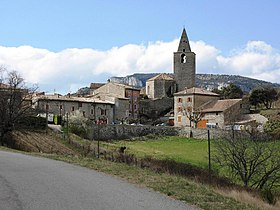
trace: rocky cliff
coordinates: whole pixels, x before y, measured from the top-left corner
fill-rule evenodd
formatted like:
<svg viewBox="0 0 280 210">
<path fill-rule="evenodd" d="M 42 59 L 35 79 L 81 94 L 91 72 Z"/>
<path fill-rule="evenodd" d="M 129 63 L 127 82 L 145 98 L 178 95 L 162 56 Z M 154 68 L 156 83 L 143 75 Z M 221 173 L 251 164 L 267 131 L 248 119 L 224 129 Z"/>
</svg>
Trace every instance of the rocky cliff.
<svg viewBox="0 0 280 210">
<path fill-rule="evenodd" d="M 262 87 L 269 86 L 275 88 L 280 88 L 280 84 L 267 82 L 265 81 L 250 78 L 237 75 L 228 75 L 208 74 L 197 74 L 196 77 L 196 86 L 199 87 L 205 88 L 209 90 L 211 90 L 215 88 L 221 88 L 233 83 L 239 86 L 243 91 L 244 92 L 249 92 L 253 89 L 257 87 Z M 125 77 L 111 77 L 110 79 L 111 81 L 129 85 L 132 86 L 140 88 L 145 86 L 146 80 L 158 74 L 156 73 L 152 73 L 150 74 L 137 74 L 129 75 Z M 174 74 L 169 74 L 172 75 Z"/>
<path fill-rule="evenodd" d="M 250 78 L 237 75 L 228 75 L 208 74 L 196 74 L 196 86 L 204 88 L 212 91 L 215 87 L 219 89 L 225 87 L 231 83 L 233 83 L 237 85 L 241 88 L 243 92 L 248 93 L 253 89 L 259 87 L 264 87 L 268 86 L 273 88 L 280 89 L 280 84 L 267 82 L 265 81 Z M 139 88 L 144 87 L 147 80 L 157 75 L 158 73 L 142 74 L 138 73 L 136 74 L 130 75 L 123 77 L 110 77 L 110 81 L 125 84 Z M 89 87 L 85 87 L 78 90 L 74 95 L 81 95 L 81 96 L 89 94 Z M 168 75 L 173 76 L 173 73 Z"/>
</svg>

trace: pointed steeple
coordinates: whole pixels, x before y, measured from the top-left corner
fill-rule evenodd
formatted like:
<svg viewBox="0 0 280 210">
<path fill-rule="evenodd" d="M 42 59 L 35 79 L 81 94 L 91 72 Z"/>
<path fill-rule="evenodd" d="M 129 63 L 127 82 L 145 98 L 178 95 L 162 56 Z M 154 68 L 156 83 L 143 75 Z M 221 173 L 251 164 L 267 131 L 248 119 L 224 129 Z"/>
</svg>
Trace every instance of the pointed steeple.
<svg viewBox="0 0 280 210">
<path fill-rule="evenodd" d="M 182 33 L 178 49 L 178 52 L 191 52 L 191 50 L 189 42 L 185 28 L 184 28 Z"/>
</svg>

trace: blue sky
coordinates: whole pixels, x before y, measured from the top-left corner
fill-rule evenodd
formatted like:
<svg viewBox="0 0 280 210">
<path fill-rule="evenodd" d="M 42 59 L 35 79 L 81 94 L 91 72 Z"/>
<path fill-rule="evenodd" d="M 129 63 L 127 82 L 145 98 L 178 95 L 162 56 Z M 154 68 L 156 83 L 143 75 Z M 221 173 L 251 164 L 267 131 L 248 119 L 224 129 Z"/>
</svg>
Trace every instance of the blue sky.
<svg viewBox="0 0 280 210">
<path fill-rule="evenodd" d="M 88 86 L 90 82 L 104 82 L 111 76 L 120 76 L 140 72 L 144 73 L 155 72 L 173 72 L 172 57 L 176 47 L 184 25 L 190 38 L 192 50 L 197 54 L 197 73 L 237 74 L 277 83 L 280 79 L 280 43 L 279 39 L 280 35 L 279 23 L 280 17 L 280 0 L 249 0 L 245 1 L 237 0 L 233 1 L 215 0 L 210 1 L 202 0 L 190 1 L 168 0 L 164 1 L 154 0 L 124 1 L 69 0 L 0 0 L 1 11 L 0 16 L 0 64 L 19 71 L 29 83 L 38 83 L 41 90 L 50 92 L 54 89 L 63 93 L 74 92 L 78 87 Z"/>
</svg>

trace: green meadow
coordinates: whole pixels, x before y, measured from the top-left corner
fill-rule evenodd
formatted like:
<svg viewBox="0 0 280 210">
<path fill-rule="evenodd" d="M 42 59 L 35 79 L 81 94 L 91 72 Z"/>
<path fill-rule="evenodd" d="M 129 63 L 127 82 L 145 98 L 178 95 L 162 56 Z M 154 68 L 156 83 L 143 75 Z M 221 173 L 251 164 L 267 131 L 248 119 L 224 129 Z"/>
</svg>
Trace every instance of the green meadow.
<svg viewBox="0 0 280 210">
<path fill-rule="evenodd" d="M 143 157 L 148 156 L 153 158 L 162 159 L 171 159 L 180 162 L 186 163 L 190 163 L 196 166 L 206 168 L 208 163 L 208 145 L 207 140 L 202 140 L 192 139 L 181 137 L 169 136 L 171 137 L 159 137 L 155 139 L 144 140 L 128 141 L 115 141 L 109 144 L 110 147 L 116 147 L 126 146 L 126 152 L 134 154 L 139 157 Z"/>
</svg>

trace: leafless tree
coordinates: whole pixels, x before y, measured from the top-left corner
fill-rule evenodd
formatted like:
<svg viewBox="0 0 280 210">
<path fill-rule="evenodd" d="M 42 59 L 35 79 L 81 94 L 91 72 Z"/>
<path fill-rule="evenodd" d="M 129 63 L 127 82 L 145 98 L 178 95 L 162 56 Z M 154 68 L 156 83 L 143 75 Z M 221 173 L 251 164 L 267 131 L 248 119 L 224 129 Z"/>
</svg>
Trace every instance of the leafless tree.
<svg viewBox="0 0 280 210">
<path fill-rule="evenodd" d="M 268 190 L 270 191 L 280 185 L 280 165 L 279 146 L 276 142 L 268 141 L 262 141 L 249 139 L 239 138 L 234 139 L 230 138 L 226 139 L 217 140 L 216 145 L 217 150 L 214 158 L 216 163 L 218 163 L 221 167 L 228 168 L 230 171 L 232 176 L 237 177 L 243 182 L 244 186 L 262 190 Z"/>
<path fill-rule="evenodd" d="M 194 128 L 198 128 L 197 127 L 198 122 L 202 119 L 203 113 L 198 109 L 196 110 L 190 107 L 187 107 L 183 106 L 182 109 L 183 107 L 183 112 L 189 120 L 190 122 L 190 128 L 191 126 L 192 121 L 194 124 Z"/>
<path fill-rule="evenodd" d="M 4 144 L 3 139 L 6 133 L 14 129 L 14 127 L 18 120 L 24 117 L 30 113 L 32 104 L 32 93 L 37 89 L 35 86 L 31 88 L 27 88 L 23 78 L 21 76 L 17 71 L 8 71 L 3 65 L 0 69 L 1 76 L 0 91 L 0 141 L 2 145 Z"/>
</svg>

